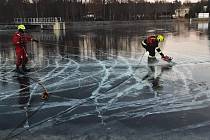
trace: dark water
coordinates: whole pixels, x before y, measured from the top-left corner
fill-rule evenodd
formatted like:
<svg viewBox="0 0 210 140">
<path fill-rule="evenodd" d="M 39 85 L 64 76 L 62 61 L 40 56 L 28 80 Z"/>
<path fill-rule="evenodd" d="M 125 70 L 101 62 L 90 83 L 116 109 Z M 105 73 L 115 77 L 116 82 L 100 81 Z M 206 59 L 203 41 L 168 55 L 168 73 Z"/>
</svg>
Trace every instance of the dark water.
<svg viewBox="0 0 210 140">
<path fill-rule="evenodd" d="M 1 65 L 0 70 L 1 74 L 0 87 L 0 138 L 16 139 L 57 139 L 112 140 L 125 139 L 138 140 L 136 139 L 149 140 L 157 139 L 163 140 L 167 139 L 172 140 L 180 139 L 186 140 L 191 139 L 195 140 L 200 139 L 205 140 L 210 139 L 210 113 L 209 115 L 210 93 L 209 89 L 210 81 L 209 71 L 210 69 L 210 47 L 208 23 L 188 22 L 175 22 L 163 20 L 165 21 L 150 21 L 133 24 L 120 24 L 97 26 L 80 26 L 80 28 L 71 28 L 65 31 L 29 31 L 36 39 L 40 40 L 40 44 L 32 43 L 28 43 L 28 52 L 30 60 L 28 67 L 33 68 L 33 71 L 25 75 L 18 75 L 13 72 L 15 65 L 15 53 L 11 41 L 11 37 L 14 31 L 0 31 L 0 43 L 1 49 L 0 59 Z M 141 41 L 147 36 L 155 33 L 161 33 L 166 36 L 166 40 L 161 46 L 164 53 L 174 58 L 174 64 L 169 64 L 161 60 L 159 55 L 157 54 L 159 62 L 155 64 L 147 64 L 147 57 L 148 55 L 141 46 Z M 40 97 L 44 90 L 42 86 L 47 89 L 50 94 L 49 100 L 45 101 L 41 100 Z M 40 81 L 41 85 L 36 81 Z"/>
</svg>

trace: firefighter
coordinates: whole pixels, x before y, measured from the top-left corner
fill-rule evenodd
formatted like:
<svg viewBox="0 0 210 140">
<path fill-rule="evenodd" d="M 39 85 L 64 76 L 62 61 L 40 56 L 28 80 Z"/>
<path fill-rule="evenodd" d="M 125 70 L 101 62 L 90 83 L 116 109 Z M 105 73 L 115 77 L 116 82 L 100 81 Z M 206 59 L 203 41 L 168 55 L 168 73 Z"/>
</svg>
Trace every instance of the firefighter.
<svg viewBox="0 0 210 140">
<path fill-rule="evenodd" d="M 156 51 L 160 54 L 162 59 L 169 62 L 170 60 L 171 62 L 172 58 L 168 56 L 163 54 L 159 46 L 158 47 L 159 42 L 163 42 L 164 40 L 164 36 L 159 34 L 158 35 L 154 35 L 150 36 L 143 40 L 141 44 L 142 44 L 142 45 L 146 50 L 147 51 L 149 52 L 148 61 L 156 61 L 155 52 Z"/>
<path fill-rule="evenodd" d="M 26 46 L 27 42 L 33 41 L 38 43 L 38 40 L 33 39 L 30 35 L 26 34 L 25 33 L 25 29 L 26 29 L 24 25 L 20 24 L 22 25 L 18 25 L 18 31 L 13 35 L 12 40 L 13 44 L 15 45 L 16 57 L 16 72 L 20 73 L 29 72 L 30 70 L 26 68 L 26 65 L 28 61 L 28 56 Z M 22 69 L 22 70 L 20 69 L 21 67 Z"/>
</svg>

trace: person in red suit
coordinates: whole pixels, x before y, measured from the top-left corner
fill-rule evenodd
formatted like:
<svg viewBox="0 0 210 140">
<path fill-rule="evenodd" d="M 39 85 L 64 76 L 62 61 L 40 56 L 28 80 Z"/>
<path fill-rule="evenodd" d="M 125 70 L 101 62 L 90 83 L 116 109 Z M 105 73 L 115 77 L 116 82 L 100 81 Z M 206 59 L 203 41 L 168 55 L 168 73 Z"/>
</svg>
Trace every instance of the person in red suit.
<svg viewBox="0 0 210 140">
<path fill-rule="evenodd" d="M 24 25 L 20 24 L 22 25 L 18 25 L 18 32 L 15 33 L 12 38 L 12 41 L 15 46 L 16 56 L 16 72 L 21 73 L 25 72 L 29 72 L 30 70 L 26 68 L 26 65 L 28 61 L 28 57 L 26 47 L 27 42 L 32 41 L 34 41 L 38 43 L 38 40 L 33 39 L 30 35 L 26 34 L 25 33 L 25 29 L 26 29 Z M 22 72 L 20 68 L 20 67 L 22 67 Z"/>
<path fill-rule="evenodd" d="M 142 44 L 142 45 L 146 50 L 147 51 L 149 52 L 148 61 L 150 61 L 151 62 L 156 60 L 155 53 L 156 51 L 160 54 L 162 59 L 166 61 L 171 61 L 172 59 L 173 58 L 163 54 L 158 44 L 160 43 L 158 42 L 163 42 L 164 40 L 164 36 L 159 34 L 157 35 L 148 36 L 147 38 L 143 40 L 141 44 Z"/>
</svg>

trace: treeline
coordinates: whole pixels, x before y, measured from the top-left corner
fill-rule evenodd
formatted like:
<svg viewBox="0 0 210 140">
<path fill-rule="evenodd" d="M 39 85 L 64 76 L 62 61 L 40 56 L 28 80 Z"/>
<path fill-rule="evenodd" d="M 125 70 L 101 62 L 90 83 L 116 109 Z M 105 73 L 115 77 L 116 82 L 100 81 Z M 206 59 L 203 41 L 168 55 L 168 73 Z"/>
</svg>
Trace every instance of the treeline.
<svg viewBox="0 0 210 140">
<path fill-rule="evenodd" d="M 27 17 L 62 17 L 63 20 L 68 21 L 78 21 L 87 20 L 89 14 L 90 15 L 94 15 L 94 20 L 127 20 L 150 19 L 157 19 L 166 17 L 170 18 L 172 14 L 174 14 L 175 9 L 179 7 L 181 4 L 179 1 L 172 3 L 161 2 L 151 3 L 143 1 L 126 1 L 126 2 L 114 0 L 94 0 L 90 1 L 86 0 L 82 1 L 74 0 L 36 0 L 32 3 L 26 0 L 0 0 L 0 22 L 12 22 L 14 17 L 22 17 L 20 18 Z"/>
<path fill-rule="evenodd" d="M 132 0 L 134 1 L 128 0 L 126 1 L 120 0 L 64 0 L 8 0 L 0 0 L 0 22 L 11 22 L 15 18 L 40 17 L 38 18 L 45 17 L 62 17 L 63 20 L 67 21 L 78 21 L 89 20 L 94 18 L 94 20 L 131 20 L 148 19 L 152 19 L 171 18 L 177 8 L 182 7 L 181 3 L 177 0 L 171 3 L 162 1 L 160 1 L 153 3 L 147 2 L 143 0 Z M 189 5 L 194 9 L 191 9 L 191 17 L 195 12 L 199 11 L 198 5 Z M 209 11 L 209 6 L 208 9 Z"/>
</svg>

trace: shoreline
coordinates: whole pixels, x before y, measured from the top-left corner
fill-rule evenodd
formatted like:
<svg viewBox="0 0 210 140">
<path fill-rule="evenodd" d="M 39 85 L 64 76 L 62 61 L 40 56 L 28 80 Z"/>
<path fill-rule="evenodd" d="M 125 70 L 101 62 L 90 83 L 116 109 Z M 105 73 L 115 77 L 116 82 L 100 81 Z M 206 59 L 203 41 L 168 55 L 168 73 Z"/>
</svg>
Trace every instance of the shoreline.
<svg viewBox="0 0 210 140">
<path fill-rule="evenodd" d="M 69 22 L 65 22 L 66 29 L 77 29 L 86 28 L 103 27 L 112 27 L 116 26 L 117 27 L 118 25 L 123 26 L 133 26 L 147 24 L 145 25 L 161 24 L 166 23 L 166 20 L 168 24 L 169 23 L 176 21 L 173 19 L 162 19 L 160 20 L 141 20 L 123 21 L 79 21 Z M 0 24 L 0 30 L 16 29 L 16 25 L 15 24 L 7 25 L 9 24 L 2 25 L 4 24 Z M 50 26 L 47 26 L 49 27 L 43 29 L 44 30 L 52 30 L 54 29 Z M 32 26 L 37 26 L 38 25 L 29 25 L 31 29 L 34 29 L 34 27 Z M 42 30 L 40 27 L 39 30 Z M 36 30 L 38 28 L 35 27 Z"/>
<path fill-rule="evenodd" d="M 121 26 L 122 27 L 129 27 L 143 25 L 147 25 L 152 26 L 155 24 L 169 24 L 177 22 L 190 22 L 188 23 L 195 22 L 209 22 L 209 19 L 201 19 L 195 18 L 187 19 L 183 19 L 179 18 L 181 19 L 170 19 L 152 20 L 141 20 L 123 21 L 82 21 L 66 22 L 65 25 L 65 29 L 87 29 L 104 28 L 108 28 Z M 53 28 L 50 24 L 49 26 L 42 29 L 38 26 L 40 25 L 28 25 L 28 28 L 34 30 L 53 30 Z M 13 24 L 10 25 L 6 24 L 5 25 L 1 24 L 0 25 L 0 30 L 15 30 L 17 25 Z M 60 30 L 62 30 L 61 28 Z"/>
</svg>

